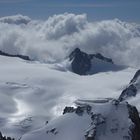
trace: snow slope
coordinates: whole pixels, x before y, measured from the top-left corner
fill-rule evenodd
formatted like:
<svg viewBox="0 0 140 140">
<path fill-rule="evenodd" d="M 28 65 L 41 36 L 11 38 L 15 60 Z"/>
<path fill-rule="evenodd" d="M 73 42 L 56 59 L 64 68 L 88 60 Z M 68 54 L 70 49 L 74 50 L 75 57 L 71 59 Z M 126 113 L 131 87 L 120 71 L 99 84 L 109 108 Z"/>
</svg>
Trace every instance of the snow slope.
<svg viewBox="0 0 140 140">
<path fill-rule="evenodd" d="M 132 68 L 128 68 L 120 71 L 112 71 L 108 72 L 100 73 L 90 76 L 80 76 L 69 71 L 64 71 L 55 68 L 50 64 L 45 64 L 37 62 L 24 61 L 24 60 L 18 58 L 14 58 L 2 56 L 0 56 L 0 66 L 1 64 L 0 73 L 0 103 L 1 107 L 0 112 L 0 118 L 1 130 L 5 135 L 13 137 L 19 137 L 23 134 L 27 132 L 31 131 L 44 125 L 47 120 L 50 120 L 57 116 L 61 116 L 63 108 L 67 105 L 74 105 L 74 101 L 77 99 L 85 99 L 108 98 L 118 98 L 122 90 L 127 84 L 135 72 L 136 70 Z M 21 126 L 19 123 L 29 117 L 33 117 L 33 118 L 28 128 Z"/>
<path fill-rule="evenodd" d="M 121 101 L 125 101 L 123 100 L 127 101 L 132 104 L 136 106 L 137 106 L 138 110 L 140 110 L 140 106 L 139 102 L 140 98 L 140 70 L 138 70 L 131 79 L 129 83 L 124 89 L 121 94 L 119 98 Z"/>
<path fill-rule="evenodd" d="M 91 140 L 89 139 L 102 140 L 113 140 L 111 139 L 118 140 L 131 140 L 131 135 L 130 128 L 134 125 L 129 117 L 128 107 L 127 109 L 127 103 L 122 103 L 118 105 L 114 105 L 112 100 L 105 103 L 101 103 L 99 102 L 97 103 L 84 101 L 80 103 L 87 104 L 89 105 L 87 106 L 92 108 L 88 109 L 86 105 L 82 105 L 80 109 L 78 111 L 78 107 L 75 112 L 69 113 L 67 113 L 60 117 L 49 122 L 47 126 L 28 134 L 23 136 L 20 140 L 34 140 L 36 139 L 47 140 Z"/>
</svg>

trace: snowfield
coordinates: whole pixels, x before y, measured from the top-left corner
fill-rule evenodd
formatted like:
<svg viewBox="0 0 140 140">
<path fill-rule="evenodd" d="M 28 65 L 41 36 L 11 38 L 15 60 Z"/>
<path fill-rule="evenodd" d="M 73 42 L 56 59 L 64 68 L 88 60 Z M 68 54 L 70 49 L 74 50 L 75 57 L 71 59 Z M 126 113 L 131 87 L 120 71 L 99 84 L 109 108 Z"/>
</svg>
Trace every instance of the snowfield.
<svg viewBox="0 0 140 140">
<path fill-rule="evenodd" d="M 1 108 L 0 115 L 1 131 L 5 134 L 9 136 L 18 137 L 25 133 L 41 127 L 45 124 L 45 122 L 50 120 L 61 115 L 63 110 L 66 105 L 74 106 L 74 101 L 78 99 L 86 99 L 109 98 L 118 98 L 121 92 L 126 86 L 135 73 L 136 69 L 131 68 L 127 68 L 123 70 L 119 71 L 111 71 L 98 73 L 94 75 L 80 76 L 69 71 L 64 71 L 57 69 L 51 64 L 46 64 L 35 62 L 25 61 L 21 59 L 2 56 L 0 56 L 0 66 L 1 64 L 0 73 L 0 100 Z M 26 120 L 26 123 L 21 123 L 25 119 L 29 118 L 29 116 L 33 118 L 29 121 Z"/>
</svg>

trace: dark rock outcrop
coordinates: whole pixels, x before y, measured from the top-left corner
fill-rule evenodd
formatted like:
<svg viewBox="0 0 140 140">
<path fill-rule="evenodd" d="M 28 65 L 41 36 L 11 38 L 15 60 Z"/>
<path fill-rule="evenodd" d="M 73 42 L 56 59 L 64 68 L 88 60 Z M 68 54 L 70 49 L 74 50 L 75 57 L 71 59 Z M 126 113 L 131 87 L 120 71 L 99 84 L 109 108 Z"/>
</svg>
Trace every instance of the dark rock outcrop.
<svg viewBox="0 0 140 140">
<path fill-rule="evenodd" d="M 136 96 L 137 92 L 137 87 L 136 89 L 135 85 L 131 84 L 130 86 L 123 90 L 120 96 L 119 97 L 119 101 L 122 101 L 130 97 L 132 97 Z"/>
<path fill-rule="evenodd" d="M 0 55 L 12 57 L 16 57 L 20 58 L 24 60 L 32 60 L 28 57 L 30 56 L 21 55 L 19 54 L 15 55 L 6 53 L 0 50 Z"/>
<path fill-rule="evenodd" d="M 68 107 L 66 106 L 63 111 L 63 114 L 70 113 L 74 112 L 75 111 L 74 107 Z"/>
<path fill-rule="evenodd" d="M 129 82 L 132 83 L 136 82 L 138 78 L 140 75 L 140 70 L 138 70 L 135 74 L 131 81 Z"/>
<path fill-rule="evenodd" d="M 137 107 L 132 106 L 128 104 L 127 107 L 128 105 L 129 117 L 133 123 L 133 127 L 131 128 L 130 129 L 132 140 L 140 140 L 140 119 L 139 114 L 136 108 Z"/>
<path fill-rule="evenodd" d="M 47 133 L 51 133 L 55 135 L 58 133 L 58 132 L 56 128 L 52 128 L 51 130 L 47 130 L 46 133 L 49 134 Z"/>
<path fill-rule="evenodd" d="M 104 124 L 106 122 L 104 117 L 100 114 L 92 114 L 91 112 L 91 118 L 92 122 L 90 127 L 91 128 L 86 131 L 86 135 L 85 136 L 86 140 L 95 140 L 96 139 L 96 135 L 98 126 Z"/>
<path fill-rule="evenodd" d="M 85 112 L 88 114 L 92 113 L 91 112 L 92 107 L 89 105 L 86 105 L 82 106 L 77 106 L 77 108 L 71 107 L 66 106 L 63 111 L 63 115 L 67 113 L 71 113 L 75 112 L 77 115 L 81 115 Z"/>
<path fill-rule="evenodd" d="M 105 57 L 101 54 L 99 53 L 95 54 L 92 54 L 92 56 L 105 61 L 108 62 L 112 63 L 113 65 L 113 63 L 112 59 Z"/>
<path fill-rule="evenodd" d="M 3 136 L 1 132 L 0 133 L 0 140 L 16 140 L 14 138 Z"/>
<path fill-rule="evenodd" d="M 125 135 L 124 134 L 123 139 L 128 140 L 140 140 L 140 119 L 138 111 L 139 110 L 135 109 L 137 108 L 129 104 L 127 104 L 128 114 L 130 116 L 128 116 L 132 123 L 130 126 L 128 134 L 130 135 Z M 95 140 L 96 138 L 96 134 L 98 129 L 97 128 L 98 126 L 106 123 L 106 118 L 105 118 L 100 114 L 95 114 L 91 115 L 92 122 L 93 121 L 91 125 L 92 127 L 87 131 L 85 136 L 86 140 Z M 116 133 L 118 131 L 116 127 L 115 129 L 111 129 L 112 134 L 113 133 Z M 127 117 L 126 119 L 128 119 Z"/>
<path fill-rule="evenodd" d="M 71 62 L 71 67 L 73 72 L 80 75 L 86 75 L 87 72 L 89 72 L 92 66 L 92 61 L 95 57 L 96 58 L 103 61 L 113 64 L 113 63 L 112 59 L 104 57 L 104 56 L 99 53 L 95 54 L 88 54 L 84 52 L 83 52 L 78 48 L 76 48 L 69 56 L 69 58 Z"/>
<path fill-rule="evenodd" d="M 72 71 L 77 74 L 81 75 L 85 75 L 87 71 L 89 71 L 91 67 L 91 61 L 92 57 L 89 55 L 83 52 L 78 48 L 76 48 L 70 55 L 69 57 L 72 62 L 71 64 L 72 68 Z"/>
<path fill-rule="evenodd" d="M 132 106 L 128 104 L 127 107 L 128 107 L 129 117 L 133 123 L 133 126 L 130 127 L 130 133 L 132 140 L 140 140 L 140 119 L 138 111 L 136 108 L 137 107 Z M 140 70 L 138 70 L 135 74 L 131 81 L 130 82 L 128 87 L 123 90 L 119 98 L 119 100 L 120 102 L 126 100 L 128 98 L 135 97 L 137 94 L 138 89 L 137 86 L 139 86 L 140 83 L 139 83 L 138 79 L 140 75 Z"/>
</svg>

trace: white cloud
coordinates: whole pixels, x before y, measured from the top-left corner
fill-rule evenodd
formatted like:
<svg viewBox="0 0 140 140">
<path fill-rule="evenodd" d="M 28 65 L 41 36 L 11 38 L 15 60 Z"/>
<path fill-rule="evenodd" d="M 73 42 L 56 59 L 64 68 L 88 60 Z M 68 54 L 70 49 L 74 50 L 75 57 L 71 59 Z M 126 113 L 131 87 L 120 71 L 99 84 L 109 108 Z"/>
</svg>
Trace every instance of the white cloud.
<svg viewBox="0 0 140 140">
<path fill-rule="evenodd" d="M 138 52 L 140 51 L 140 26 L 136 24 L 129 23 L 123 22 L 117 19 L 95 22 L 88 22 L 86 14 L 77 15 L 73 14 L 63 13 L 65 14 L 55 15 L 50 17 L 45 21 L 34 21 L 27 17 L 19 16 L 4 17 L 0 19 L 0 21 L 6 21 L 4 22 L 0 22 L 0 49 L 10 53 L 18 53 L 28 55 L 33 59 L 46 62 L 55 61 L 60 61 L 66 56 L 76 47 L 78 47 L 90 53 L 100 52 L 104 54 L 105 56 L 110 57 L 117 63 L 122 64 L 134 66 L 140 66 L 139 61 L 140 57 Z M 25 22 L 29 24 L 20 24 Z"/>
<path fill-rule="evenodd" d="M 46 21 L 41 29 L 46 35 L 47 38 L 53 39 L 57 39 L 65 36 L 74 34 L 76 32 L 80 32 L 78 31 L 84 28 L 84 25 L 86 25 L 87 19 L 85 14 L 81 15 L 78 15 L 65 13 L 61 15 L 55 15 L 51 17 L 49 17 L 47 21 Z"/>
<path fill-rule="evenodd" d="M 26 24 L 30 22 L 31 20 L 29 17 L 18 14 L 19 15 L 10 16 L 2 17 L 0 18 L 0 22 L 11 24 Z"/>
</svg>

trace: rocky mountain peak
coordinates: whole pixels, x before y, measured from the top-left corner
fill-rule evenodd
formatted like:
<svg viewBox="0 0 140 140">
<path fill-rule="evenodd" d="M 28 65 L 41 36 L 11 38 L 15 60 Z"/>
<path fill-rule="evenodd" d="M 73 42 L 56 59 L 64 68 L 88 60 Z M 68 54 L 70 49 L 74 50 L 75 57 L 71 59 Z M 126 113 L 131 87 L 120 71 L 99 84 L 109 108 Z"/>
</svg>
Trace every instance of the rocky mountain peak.
<svg viewBox="0 0 140 140">
<path fill-rule="evenodd" d="M 77 74 L 81 75 L 85 75 L 87 71 L 89 71 L 91 67 L 91 56 L 83 52 L 78 48 L 76 48 L 70 55 L 69 57 L 71 62 L 72 71 Z"/>
<path fill-rule="evenodd" d="M 88 71 L 89 72 L 92 68 L 92 67 L 96 67 L 97 66 L 93 64 L 96 63 L 97 60 L 108 63 L 113 64 L 113 63 L 112 59 L 105 57 L 101 54 L 100 53 L 94 54 L 88 54 L 82 51 L 78 48 L 74 49 L 69 56 L 69 58 L 71 62 L 71 67 L 73 72 L 80 75 L 86 75 Z"/>
<path fill-rule="evenodd" d="M 135 74 L 131 81 L 129 82 L 131 83 L 135 83 L 138 79 L 140 75 L 140 70 L 138 70 Z"/>
</svg>

